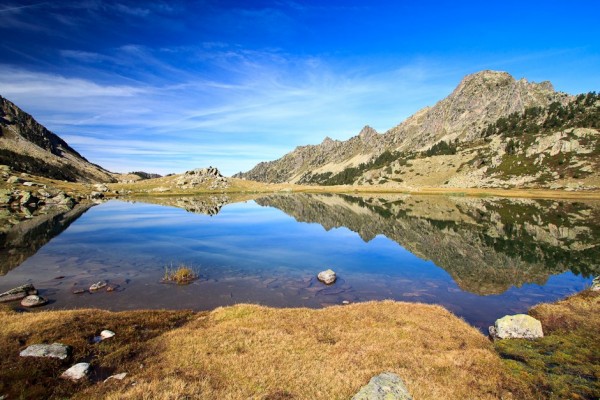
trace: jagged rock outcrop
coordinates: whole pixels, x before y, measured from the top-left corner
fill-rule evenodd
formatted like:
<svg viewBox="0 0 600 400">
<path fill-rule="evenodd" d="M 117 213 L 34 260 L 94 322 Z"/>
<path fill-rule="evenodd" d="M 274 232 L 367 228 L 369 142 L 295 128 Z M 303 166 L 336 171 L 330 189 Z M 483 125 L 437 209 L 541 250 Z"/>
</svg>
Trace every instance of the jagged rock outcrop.
<svg viewBox="0 0 600 400">
<path fill-rule="evenodd" d="M 523 199 L 511 202 L 505 199 L 434 196 L 378 196 L 374 198 L 344 195 L 303 194 L 285 195 L 274 194 L 256 200 L 257 204 L 279 208 L 300 222 L 319 223 L 327 230 L 345 227 L 357 233 L 363 240 L 369 241 L 381 234 L 396 242 L 417 256 L 431 261 L 448 272 L 463 290 L 482 295 L 503 293 L 511 287 L 531 283 L 544 284 L 549 276 L 567 271 L 595 275 L 600 272 L 596 261 L 600 256 L 600 246 L 597 242 L 597 222 L 600 217 L 600 206 L 596 203 L 539 201 Z"/>
<path fill-rule="evenodd" d="M 332 171 L 340 171 L 345 167 L 368 161 L 373 155 L 384 150 L 384 143 L 377 139 L 381 136 L 370 126 L 365 126 L 358 135 L 346 141 L 339 141 L 326 137 L 322 143 L 318 145 L 301 146 L 277 160 L 269 162 L 261 162 L 249 172 L 233 175 L 235 177 L 258 181 L 278 183 L 285 182 L 302 183 L 302 177 L 308 172 L 316 173 Z"/>
<path fill-rule="evenodd" d="M 327 138 L 319 145 L 301 146 L 277 160 L 260 163 L 250 171 L 235 176 L 240 178 L 266 182 L 275 182 L 337 184 L 343 183 L 368 185 L 381 184 L 400 186 L 442 186 L 457 174 L 464 178 L 453 183 L 468 186 L 478 186 L 486 176 L 484 170 L 469 175 L 466 166 L 461 172 L 458 168 L 477 157 L 479 153 L 472 151 L 460 155 L 445 165 L 437 165 L 431 179 L 423 179 L 429 175 L 425 164 L 422 171 L 417 160 L 416 168 L 409 165 L 403 169 L 407 160 L 388 161 L 374 171 L 353 171 L 343 179 L 325 183 L 330 177 L 374 160 L 385 152 L 410 153 L 425 151 L 441 141 L 456 144 L 476 144 L 487 125 L 513 113 L 521 113 L 531 107 L 545 107 L 554 102 L 565 104 L 574 98 L 566 94 L 555 92 L 550 82 L 534 83 L 523 79 L 517 80 L 505 72 L 483 71 L 465 77 L 450 95 L 433 106 L 422 109 L 397 126 L 380 135 L 370 127 L 365 127 L 359 134 L 346 141 L 335 141 Z M 504 149 L 507 143 L 497 141 L 490 152 L 495 153 Z M 489 181 L 486 186 L 502 186 L 508 183 Z M 511 186 L 518 186 L 520 182 L 514 181 Z M 387 171 L 383 167 L 390 167 Z"/>
<path fill-rule="evenodd" d="M 230 185 L 229 180 L 221 174 L 217 168 L 211 166 L 207 168 L 200 168 L 188 171 L 177 178 L 176 183 L 177 186 L 182 189 L 190 189 L 200 187 L 206 188 L 210 190 L 221 189 L 227 189 Z"/>
<path fill-rule="evenodd" d="M 60 180 L 88 182 L 115 182 L 111 173 L 87 160 L 58 136 L 39 124 L 35 119 L 8 100 L 0 96 L 0 164 L 9 165 L 13 170 Z"/>
</svg>

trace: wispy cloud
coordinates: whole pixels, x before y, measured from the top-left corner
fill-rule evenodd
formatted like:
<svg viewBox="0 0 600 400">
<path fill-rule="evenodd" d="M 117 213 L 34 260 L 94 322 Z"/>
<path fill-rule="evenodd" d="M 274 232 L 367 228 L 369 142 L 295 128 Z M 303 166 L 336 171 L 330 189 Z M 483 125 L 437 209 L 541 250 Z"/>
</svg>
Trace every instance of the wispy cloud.
<svg viewBox="0 0 600 400">
<path fill-rule="evenodd" d="M 325 136 L 344 140 L 356 134 L 364 124 L 371 124 L 380 131 L 391 128 L 416 110 L 435 101 L 439 95 L 440 85 L 431 79 L 436 74 L 422 63 L 386 71 L 373 71 L 363 68 L 341 70 L 325 60 L 313 57 L 295 57 L 276 51 L 250 51 L 218 46 L 207 55 L 205 46 L 184 51 L 186 58 L 202 52 L 205 74 L 195 74 L 172 65 L 159 58 L 156 52 L 140 46 L 131 46 L 113 51 L 140 57 L 151 66 L 151 75 L 169 75 L 172 81 L 163 86 L 161 79 L 147 79 L 118 84 L 32 71 L 0 64 L 0 93 L 34 115 L 39 121 L 61 135 L 88 158 L 110 169 L 133 170 L 137 164 L 152 164 L 154 171 L 165 172 L 183 170 L 206 164 L 218 165 L 228 174 L 251 168 L 256 162 L 279 157 L 296 146 L 311 143 L 320 143 Z M 115 55 L 65 50 L 61 53 L 65 57 L 91 62 L 120 63 Z M 87 76 L 93 76 L 94 66 L 90 64 Z M 129 159 L 129 168 L 124 165 L 124 157 Z M 114 81 L 127 82 L 115 76 Z"/>
</svg>

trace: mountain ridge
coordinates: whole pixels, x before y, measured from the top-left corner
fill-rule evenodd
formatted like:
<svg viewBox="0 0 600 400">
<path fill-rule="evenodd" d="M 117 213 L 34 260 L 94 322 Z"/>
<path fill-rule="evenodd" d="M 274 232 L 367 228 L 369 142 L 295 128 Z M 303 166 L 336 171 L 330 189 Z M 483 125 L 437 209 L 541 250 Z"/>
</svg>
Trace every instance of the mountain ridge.
<svg viewBox="0 0 600 400">
<path fill-rule="evenodd" d="M 115 182 L 114 178 L 110 172 L 99 166 L 91 163 L 64 140 L 37 122 L 32 116 L 4 97 L 0 96 L 0 164 L 10 165 L 13 170 L 59 180 L 89 182 Z"/>
<path fill-rule="evenodd" d="M 367 126 L 357 135 L 345 141 L 324 140 L 321 144 L 298 147 L 277 160 L 259 163 L 251 170 L 233 176 L 240 178 L 272 183 L 355 184 L 376 184 L 381 183 L 365 172 L 355 170 L 376 160 L 387 152 L 404 153 L 405 162 L 417 153 L 426 151 L 443 141 L 473 147 L 482 137 L 482 130 L 499 119 L 537 107 L 546 108 L 555 103 L 565 106 L 576 97 L 560 92 L 556 92 L 549 81 L 538 83 L 528 81 L 524 78 L 517 80 L 506 72 L 485 70 L 464 77 L 452 93 L 432 106 L 421 109 L 398 125 L 381 134 Z M 456 179 L 469 187 L 504 187 L 506 184 L 491 183 L 482 178 L 472 177 L 466 180 Z M 386 173 L 387 181 L 405 182 L 396 186 L 421 186 L 425 183 Z M 434 182 L 433 186 L 442 186 L 459 171 L 455 170 Z M 461 166 L 474 160 L 474 153 L 471 158 L 456 160 Z M 344 173 L 343 179 L 329 179 Z M 397 170 L 399 165 L 385 164 Z M 501 149 L 494 148 L 492 152 L 502 153 Z M 497 147 L 505 143 L 492 143 Z M 520 186 L 515 182 L 511 187 Z M 417 173 L 425 174 L 425 170 Z M 355 180 L 350 181 L 348 175 Z"/>
</svg>

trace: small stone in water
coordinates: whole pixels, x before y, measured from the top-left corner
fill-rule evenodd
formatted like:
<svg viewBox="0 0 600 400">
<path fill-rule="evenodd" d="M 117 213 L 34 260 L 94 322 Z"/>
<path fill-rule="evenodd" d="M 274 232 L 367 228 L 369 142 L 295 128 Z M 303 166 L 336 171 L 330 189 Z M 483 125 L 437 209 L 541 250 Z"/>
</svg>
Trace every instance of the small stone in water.
<svg viewBox="0 0 600 400">
<path fill-rule="evenodd" d="M 81 294 L 86 292 L 86 290 L 82 289 L 75 289 L 74 291 L 73 289 L 73 294 Z"/>
<path fill-rule="evenodd" d="M 41 306 L 47 304 L 48 300 L 40 296 L 36 295 L 30 295 L 22 299 L 21 304 L 24 307 L 28 307 L 28 308 Z"/>
<path fill-rule="evenodd" d="M 96 283 L 91 285 L 89 289 L 91 293 L 105 287 L 108 284 L 104 281 L 100 281 Z"/>
<path fill-rule="evenodd" d="M 350 301 L 346 300 L 344 300 L 343 299 L 342 304 L 346 305 L 350 304 Z"/>
<path fill-rule="evenodd" d="M 336 274 L 333 270 L 329 269 L 328 270 L 322 271 L 317 276 L 318 280 L 328 285 L 332 284 L 335 282 L 336 278 Z"/>
</svg>

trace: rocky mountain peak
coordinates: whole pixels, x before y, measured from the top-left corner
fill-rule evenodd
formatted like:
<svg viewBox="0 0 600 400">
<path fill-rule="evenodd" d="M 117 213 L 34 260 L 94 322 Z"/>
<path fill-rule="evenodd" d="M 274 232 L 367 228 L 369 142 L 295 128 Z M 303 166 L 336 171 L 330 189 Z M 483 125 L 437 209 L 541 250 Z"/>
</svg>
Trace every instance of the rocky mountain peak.
<svg viewBox="0 0 600 400">
<path fill-rule="evenodd" d="M 358 135 L 344 141 L 333 141 L 327 138 L 321 144 L 308 148 L 300 147 L 277 160 L 264 164 L 260 164 L 252 170 L 240 175 L 248 179 L 271 182 L 314 182 L 317 174 L 319 179 L 337 174 L 342 170 L 358 166 L 375 159 L 386 151 L 395 152 L 419 152 L 426 151 L 442 141 L 449 143 L 462 143 L 480 140 L 485 127 L 503 117 L 507 117 L 513 113 L 522 113 L 530 107 L 546 107 L 553 102 L 567 103 L 573 98 L 563 93 L 555 92 L 550 82 L 536 83 L 523 79 L 517 80 L 507 72 L 484 70 L 464 77 L 452 93 L 432 106 L 420 110 L 398 125 L 381 134 L 367 124 Z"/>
<path fill-rule="evenodd" d="M 8 100 L 0 96 L 0 164 L 10 165 L 14 170 L 61 180 L 78 181 L 87 181 L 111 182 L 115 179 L 109 172 L 96 165 L 89 162 L 80 154 L 57 135 L 50 131 L 40 124 L 30 115 Z"/>
<path fill-rule="evenodd" d="M 378 135 L 378 132 L 374 129 L 368 125 L 365 125 L 359 133 L 358 137 L 365 139 Z"/>
</svg>

